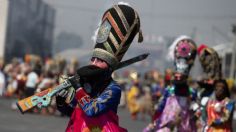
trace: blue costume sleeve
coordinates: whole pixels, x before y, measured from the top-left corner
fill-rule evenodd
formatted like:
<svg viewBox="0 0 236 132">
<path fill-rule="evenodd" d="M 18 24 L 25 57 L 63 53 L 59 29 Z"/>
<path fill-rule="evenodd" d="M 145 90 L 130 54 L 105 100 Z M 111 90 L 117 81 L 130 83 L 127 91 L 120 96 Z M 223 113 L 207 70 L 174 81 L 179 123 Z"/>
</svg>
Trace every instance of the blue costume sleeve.
<svg viewBox="0 0 236 132">
<path fill-rule="evenodd" d="M 86 114 L 88 116 L 95 116 L 110 110 L 114 111 L 116 113 L 120 101 L 121 93 L 121 89 L 119 85 L 114 82 L 113 82 L 96 98 L 92 98 L 82 89 L 79 90 L 76 94 L 76 96 L 78 100 L 80 106 Z"/>
<path fill-rule="evenodd" d="M 189 90 L 191 98 L 192 101 L 196 101 L 197 99 L 197 90 L 194 89 L 190 87 Z"/>
</svg>

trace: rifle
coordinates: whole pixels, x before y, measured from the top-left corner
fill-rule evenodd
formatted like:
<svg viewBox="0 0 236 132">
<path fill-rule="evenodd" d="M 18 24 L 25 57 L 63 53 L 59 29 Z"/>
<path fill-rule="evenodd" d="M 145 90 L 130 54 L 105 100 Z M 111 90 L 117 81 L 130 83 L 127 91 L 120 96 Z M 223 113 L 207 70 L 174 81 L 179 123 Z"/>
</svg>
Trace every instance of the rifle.
<svg viewBox="0 0 236 132">
<path fill-rule="evenodd" d="M 49 88 L 33 95 L 24 99 L 21 100 L 16 103 L 17 107 L 18 107 L 22 114 L 31 109 L 37 106 L 37 107 L 41 109 L 43 107 L 47 107 L 51 102 L 51 98 L 57 93 L 64 89 L 66 89 L 70 87 L 72 87 L 71 81 L 73 80 L 77 80 L 79 83 L 79 76 L 77 75 L 73 76 L 72 76 L 65 80 L 60 84 L 57 86 L 53 88 Z"/>
<path fill-rule="evenodd" d="M 49 88 L 41 92 L 35 94 L 31 96 L 21 100 L 16 103 L 16 104 L 18 108 L 21 112 L 23 114 L 27 111 L 35 107 L 37 107 L 41 109 L 42 107 L 46 107 L 50 105 L 52 97 L 56 95 L 56 93 L 57 93 L 64 89 L 71 88 L 69 87 L 77 88 L 81 85 L 79 84 L 81 76 L 88 76 L 86 75 L 82 75 L 77 73 L 76 75 L 69 77 L 62 82 L 62 83 L 57 86 L 53 88 Z M 113 70 L 116 70 L 124 67 L 139 61 L 146 59 L 149 54 L 143 54 L 133 58 L 119 63 Z M 93 71 L 85 73 L 87 74 L 94 75 L 99 72 L 102 72 L 102 70 L 98 71 Z"/>
</svg>

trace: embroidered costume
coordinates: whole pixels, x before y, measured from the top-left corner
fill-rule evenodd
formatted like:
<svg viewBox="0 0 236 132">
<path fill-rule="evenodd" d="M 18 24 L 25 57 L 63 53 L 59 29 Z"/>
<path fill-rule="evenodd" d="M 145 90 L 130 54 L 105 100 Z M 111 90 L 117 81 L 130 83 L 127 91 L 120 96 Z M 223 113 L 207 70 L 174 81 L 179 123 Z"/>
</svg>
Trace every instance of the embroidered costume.
<svg viewBox="0 0 236 132">
<path fill-rule="evenodd" d="M 207 116 L 207 126 L 205 130 L 208 132 L 213 132 L 217 131 L 224 132 L 231 132 L 233 131 L 232 127 L 233 115 L 235 102 L 230 100 L 230 94 L 226 80 L 222 79 L 216 79 L 214 83 L 214 92 L 215 98 L 210 99 L 207 104 L 206 108 Z"/>
<path fill-rule="evenodd" d="M 80 79 L 80 86 L 75 85 L 78 89 L 76 90 L 75 97 L 69 104 L 57 107 L 62 112 L 71 117 L 69 123 L 67 127 L 66 132 L 85 132 L 92 131 L 115 132 L 119 132 L 128 131 L 125 129 L 120 127 L 118 118 L 117 113 L 118 106 L 120 102 L 121 94 L 121 87 L 112 79 L 111 75 L 114 70 L 118 67 L 124 55 L 128 49 L 134 38 L 139 33 L 139 37 L 138 41 L 142 43 L 142 33 L 140 29 L 140 20 L 139 16 L 135 10 L 131 7 L 127 5 L 119 4 L 113 6 L 106 11 L 102 17 L 102 21 L 97 33 L 96 38 L 96 43 L 93 52 L 91 60 L 92 64 L 79 69 L 79 72 L 86 73 L 90 73 L 85 69 L 93 70 L 97 70 L 101 69 L 102 72 L 97 75 L 83 76 Z"/>
<path fill-rule="evenodd" d="M 186 132 L 192 132 L 196 131 L 196 128 L 194 123 L 191 119 L 192 117 L 192 113 L 190 109 L 191 99 L 192 96 L 191 91 L 187 83 L 187 79 L 191 68 L 194 62 L 196 55 L 196 45 L 194 41 L 189 37 L 185 36 L 181 36 L 175 40 L 173 44 L 174 54 L 174 61 L 175 71 L 174 76 L 173 87 L 166 88 L 166 91 L 159 108 L 157 112 L 159 112 L 159 117 L 154 121 L 154 125 L 149 126 L 143 130 L 145 131 L 143 132 L 148 132 L 152 131 L 163 132 L 177 131 Z"/>
<path fill-rule="evenodd" d="M 217 131 L 226 132 L 232 132 L 232 116 L 234 109 L 234 102 L 229 99 L 230 98 L 225 98 L 225 99 L 221 101 L 213 100 L 209 100 L 207 106 L 207 123 L 208 127 L 207 132 L 213 132 Z"/>
<path fill-rule="evenodd" d="M 219 56 L 217 52 L 213 49 L 209 47 L 204 44 L 201 44 L 197 49 L 199 61 L 202 67 L 205 76 L 203 76 L 202 80 L 198 82 L 198 83 L 200 87 L 200 104 L 198 109 L 196 113 L 196 115 L 199 119 L 199 122 L 198 129 L 203 131 L 207 125 L 207 114 L 206 109 L 208 100 L 212 98 L 212 94 L 214 90 L 213 83 L 215 82 L 213 81 L 222 77 L 221 68 L 221 61 Z"/>
</svg>

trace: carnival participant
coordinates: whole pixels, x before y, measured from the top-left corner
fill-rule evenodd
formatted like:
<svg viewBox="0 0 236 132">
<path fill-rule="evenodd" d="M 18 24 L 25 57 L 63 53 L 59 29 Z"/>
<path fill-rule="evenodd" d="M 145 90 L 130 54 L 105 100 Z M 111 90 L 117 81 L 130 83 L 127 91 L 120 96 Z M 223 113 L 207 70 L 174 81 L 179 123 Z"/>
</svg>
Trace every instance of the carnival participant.
<svg viewBox="0 0 236 132">
<path fill-rule="evenodd" d="M 0 58 L 0 97 L 4 96 L 6 84 L 6 76 L 3 70 L 4 68 L 4 62 L 2 58 Z"/>
<path fill-rule="evenodd" d="M 131 117 L 132 120 L 136 120 L 139 112 L 139 105 L 138 101 L 141 93 L 140 88 L 141 90 L 140 85 L 140 80 L 139 75 L 137 71 L 131 71 L 129 77 L 130 75 L 131 87 L 130 86 L 129 90 L 127 94 L 127 104 Z"/>
<path fill-rule="evenodd" d="M 76 91 L 74 100 L 69 104 L 65 104 L 64 100 L 68 98 L 69 92 L 65 91 L 60 92 L 57 96 L 57 101 L 58 109 L 71 117 L 68 125 L 66 130 L 67 132 L 96 131 L 128 131 L 119 126 L 117 111 L 120 100 L 121 94 L 121 90 L 120 86 L 112 79 L 111 75 L 112 73 L 120 62 L 133 40 L 135 36 L 139 33 L 139 42 L 143 41 L 142 40 L 142 34 L 140 28 L 140 19 L 136 11 L 131 7 L 127 5 L 122 4 L 118 4 L 113 6 L 106 11 L 102 17 L 102 21 L 96 36 L 96 44 L 93 53 L 90 65 L 81 68 L 76 72 L 87 72 L 90 70 L 100 70 L 100 72 L 94 76 L 88 76 L 80 82 L 81 86 Z M 77 106 L 72 105 L 73 103 Z"/>
<path fill-rule="evenodd" d="M 190 105 L 192 100 L 191 99 L 192 93 L 196 93 L 191 90 L 187 83 L 187 79 L 189 75 L 190 70 L 194 62 L 196 55 L 196 50 L 197 48 L 195 43 L 190 37 L 186 36 L 181 36 L 175 40 L 172 46 L 173 46 L 174 63 L 175 69 L 174 75 L 173 86 L 169 89 L 167 89 L 163 99 L 160 105 L 159 111 L 160 113 L 159 117 L 154 121 L 154 124 L 150 124 L 147 128 L 144 129 L 145 132 L 154 130 L 159 132 L 163 131 L 167 131 L 167 132 L 175 130 L 179 131 L 188 132 L 192 131 L 190 132 L 196 131 L 194 124 L 191 120 L 191 114 Z"/>
<path fill-rule="evenodd" d="M 200 89 L 199 92 L 199 97 L 200 101 L 197 112 L 194 114 L 198 117 L 199 121 L 198 125 L 199 127 L 198 129 L 203 131 L 206 126 L 207 117 L 206 112 L 206 107 L 208 100 L 212 97 L 214 89 L 213 85 L 215 80 L 222 78 L 221 66 L 221 62 L 220 58 L 218 54 L 214 49 L 209 47 L 204 44 L 201 44 L 197 49 L 199 61 L 202 67 L 204 73 L 201 75 L 203 75 L 202 78 L 198 83 Z"/>
<path fill-rule="evenodd" d="M 234 103 L 231 99 L 230 101 L 230 94 L 227 83 L 224 79 L 218 79 L 220 80 L 215 80 L 214 85 L 214 91 L 215 99 L 211 99 L 208 101 L 206 110 L 207 112 L 207 126 L 206 131 L 209 132 L 221 131 L 222 132 L 231 132 L 233 131 L 232 127 L 232 123 L 233 119 L 232 120 L 234 109 Z"/>
<path fill-rule="evenodd" d="M 199 61 L 202 67 L 204 73 L 203 74 L 202 78 L 198 83 L 201 89 L 200 97 L 202 100 L 204 97 L 208 97 L 211 96 L 214 89 L 213 88 L 213 84 L 215 79 L 219 79 L 222 78 L 221 66 L 221 62 L 220 58 L 218 54 L 214 49 L 207 46 L 203 44 L 201 44 L 198 48 L 198 55 Z M 208 99 L 203 99 L 205 100 L 207 100 Z"/>
</svg>

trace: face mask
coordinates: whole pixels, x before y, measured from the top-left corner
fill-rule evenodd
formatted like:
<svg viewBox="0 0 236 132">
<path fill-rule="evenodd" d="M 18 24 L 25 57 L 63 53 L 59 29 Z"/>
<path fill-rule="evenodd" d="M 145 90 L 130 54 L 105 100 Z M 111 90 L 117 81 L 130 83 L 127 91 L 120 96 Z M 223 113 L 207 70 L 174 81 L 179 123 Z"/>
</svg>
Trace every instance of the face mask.
<svg viewBox="0 0 236 132">
<path fill-rule="evenodd" d="M 188 39 L 182 39 L 184 40 L 180 40 L 175 47 L 174 54 L 175 59 L 174 60 L 175 72 L 180 75 L 181 75 L 180 79 L 176 79 L 179 80 L 186 79 L 188 76 L 191 68 L 194 62 L 196 54 L 196 46 L 192 40 Z"/>
<path fill-rule="evenodd" d="M 175 64 L 176 72 L 187 75 L 189 72 L 189 68 L 190 70 L 188 63 L 187 65 L 187 61 L 183 58 L 179 58 L 181 59 L 176 59 Z"/>
<path fill-rule="evenodd" d="M 96 76 L 99 76 L 105 73 L 108 69 L 103 69 L 98 67 L 94 65 L 90 65 L 82 67 L 77 70 L 77 74 L 82 78 L 94 79 L 98 77 Z"/>
<path fill-rule="evenodd" d="M 101 88 L 104 83 L 105 85 L 105 81 L 110 79 L 111 77 L 111 70 L 107 69 L 102 69 L 96 66 L 92 65 L 87 65 L 89 66 L 85 66 L 77 70 L 77 73 L 80 77 L 80 82 L 81 86 L 85 88 L 86 90 L 86 92 L 91 93 L 93 90 L 98 91 L 100 91 L 96 88 Z"/>
</svg>

